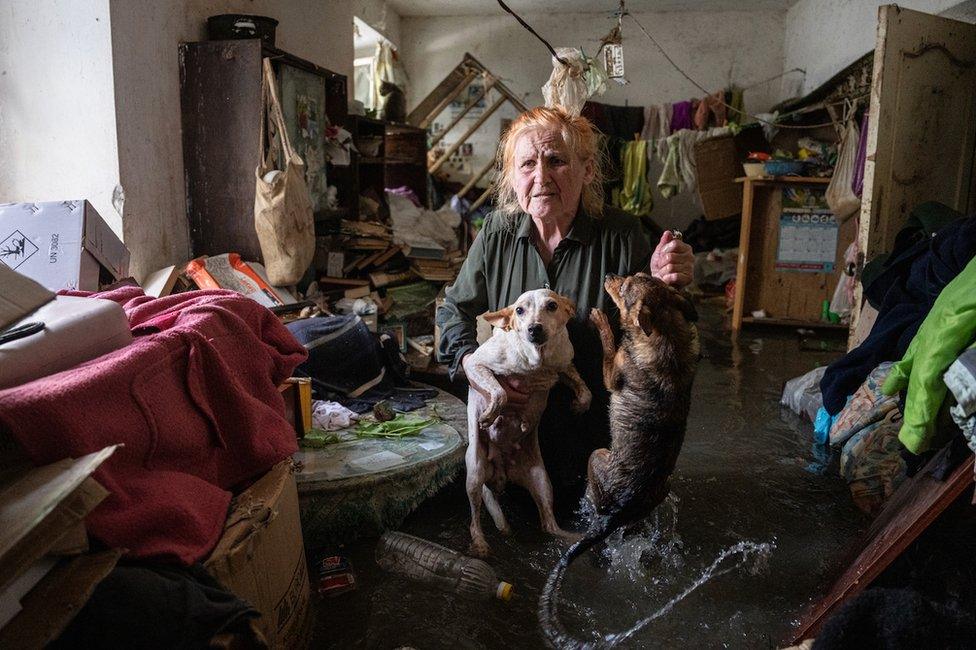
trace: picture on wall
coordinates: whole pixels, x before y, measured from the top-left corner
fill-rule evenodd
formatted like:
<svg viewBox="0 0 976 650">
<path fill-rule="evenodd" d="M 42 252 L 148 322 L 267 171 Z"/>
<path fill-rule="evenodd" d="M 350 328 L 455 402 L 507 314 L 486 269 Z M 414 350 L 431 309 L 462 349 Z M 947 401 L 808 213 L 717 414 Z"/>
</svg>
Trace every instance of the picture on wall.
<svg viewBox="0 0 976 650">
<path fill-rule="evenodd" d="M 324 150 L 324 128 L 328 124 L 325 115 L 326 99 L 324 78 L 293 66 L 285 64 L 281 65 L 279 73 L 282 110 L 291 141 L 306 167 L 306 182 L 309 189 L 313 210 L 318 211 L 326 208 L 326 158 Z"/>
</svg>

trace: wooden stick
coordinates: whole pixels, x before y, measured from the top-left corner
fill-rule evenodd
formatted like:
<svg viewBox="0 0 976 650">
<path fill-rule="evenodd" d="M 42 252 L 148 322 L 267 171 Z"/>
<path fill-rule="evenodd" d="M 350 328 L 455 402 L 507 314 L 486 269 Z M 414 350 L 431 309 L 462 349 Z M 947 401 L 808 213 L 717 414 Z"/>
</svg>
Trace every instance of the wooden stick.
<svg viewBox="0 0 976 650">
<path fill-rule="evenodd" d="M 491 76 L 480 92 L 473 101 L 469 102 L 461 112 L 441 131 L 433 137 L 428 148 L 432 148 L 457 125 L 460 120 L 476 105 L 478 104 L 488 91 L 494 84 L 496 80 Z"/>
<path fill-rule="evenodd" d="M 476 78 L 479 74 L 477 70 L 469 70 L 463 80 L 456 86 L 452 92 L 447 95 L 436 105 L 435 109 L 416 125 L 421 128 L 426 129 L 433 120 Z"/>
<path fill-rule="evenodd" d="M 473 187 L 491 170 L 495 163 L 494 157 L 492 157 L 477 174 L 472 177 L 455 195 L 462 199 L 468 192 Z"/>
<path fill-rule="evenodd" d="M 458 150 L 465 141 L 503 104 L 508 101 L 508 97 L 502 96 L 487 110 L 481 116 L 427 171 L 432 174 L 437 172 L 450 157 L 454 153 Z"/>
</svg>

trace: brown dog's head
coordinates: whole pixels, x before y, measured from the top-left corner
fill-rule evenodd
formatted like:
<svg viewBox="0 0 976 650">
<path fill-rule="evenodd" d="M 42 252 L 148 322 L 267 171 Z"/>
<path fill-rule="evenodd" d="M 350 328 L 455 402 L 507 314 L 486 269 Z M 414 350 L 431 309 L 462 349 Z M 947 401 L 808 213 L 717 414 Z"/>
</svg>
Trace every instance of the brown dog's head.
<svg viewBox="0 0 976 650">
<path fill-rule="evenodd" d="M 484 319 L 493 326 L 508 330 L 516 330 L 525 341 L 533 345 L 543 345 L 559 332 L 576 312 L 574 302 L 548 289 L 539 289 L 524 293 L 510 306 L 494 312 L 489 312 L 483 315 Z"/>
<path fill-rule="evenodd" d="M 661 330 L 675 324 L 674 319 L 678 314 L 688 323 L 697 321 L 697 313 L 692 303 L 686 295 L 647 273 L 641 272 L 631 276 L 621 276 L 610 274 L 605 279 L 605 289 L 621 312 L 621 324 L 626 327 L 629 323 L 636 326 L 646 335 L 650 335 L 654 330 Z"/>
</svg>

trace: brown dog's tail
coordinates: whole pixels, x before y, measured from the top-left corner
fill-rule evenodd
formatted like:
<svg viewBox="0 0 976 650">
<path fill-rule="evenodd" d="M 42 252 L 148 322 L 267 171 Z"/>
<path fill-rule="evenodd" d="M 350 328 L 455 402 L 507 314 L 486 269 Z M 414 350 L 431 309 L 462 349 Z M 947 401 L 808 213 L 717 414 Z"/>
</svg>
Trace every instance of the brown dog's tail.
<svg viewBox="0 0 976 650">
<path fill-rule="evenodd" d="M 575 559 L 593 547 L 607 539 L 613 532 L 628 523 L 621 509 L 606 515 L 598 516 L 583 539 L 575 543 L 565 552 L 551 572 L 540 598 L 538 610 L 539 622 L 546 640 L 551 647 L 561 649 L 586 650 L 600 647 L 599 642 L 582 640 L 572 636 L 558 618 L 558 593 L 567 570 Z"/>
</svg>

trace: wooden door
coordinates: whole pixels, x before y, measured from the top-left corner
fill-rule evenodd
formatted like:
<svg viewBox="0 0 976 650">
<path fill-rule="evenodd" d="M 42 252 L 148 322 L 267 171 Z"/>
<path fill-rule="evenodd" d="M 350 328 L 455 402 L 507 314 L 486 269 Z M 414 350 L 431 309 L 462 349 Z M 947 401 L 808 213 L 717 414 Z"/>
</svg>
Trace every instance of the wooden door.
<svg viewBox="0 0 976 650">
<path fill-rule="evenodd" d="M 879 7 L 879 20 L 875 53 L 859 236 L 859 249 L 865 261 L 891 249 L 896 234 L 915 205 L 934 199 L 966 214 L 976 209 L 976 181 L 973 174 L 976 137 L 976 25 L 887 5 Z M 860 312 L 861 298 L 859 284 L 854 318 Z"/>
</svg>

